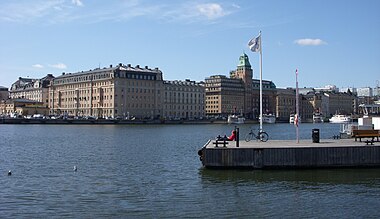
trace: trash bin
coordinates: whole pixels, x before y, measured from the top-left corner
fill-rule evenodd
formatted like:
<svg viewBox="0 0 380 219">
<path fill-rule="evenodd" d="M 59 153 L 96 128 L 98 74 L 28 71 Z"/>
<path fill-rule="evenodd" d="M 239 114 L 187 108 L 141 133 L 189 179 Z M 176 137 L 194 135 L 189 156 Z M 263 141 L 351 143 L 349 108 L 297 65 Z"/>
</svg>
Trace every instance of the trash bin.
<svg viewBox="0 0 380 219">
<path fill-rule="evenodd" d="M 312 142 L 315 143 L 319 143 L 320 141 L 320 130 L 318 129 L 312 129 Z"/>
</svg>

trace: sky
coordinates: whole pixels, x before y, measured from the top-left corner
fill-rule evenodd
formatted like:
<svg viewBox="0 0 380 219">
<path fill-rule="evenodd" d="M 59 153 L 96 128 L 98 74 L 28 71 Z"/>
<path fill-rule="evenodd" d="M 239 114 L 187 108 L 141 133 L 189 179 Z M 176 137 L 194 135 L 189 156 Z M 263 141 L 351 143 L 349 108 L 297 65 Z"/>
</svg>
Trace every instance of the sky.
<svg viewBox="0 0 380 219">
<path fill-rule="evenodd" d="M 0 86 L 10 87 L 19 77 L 41 78 L 50 73 L 57 77 L 64 72 L 74 73 L 121 63 L 159 68 L 163 73 L 164 80 L 189 80 L 202 81 L 212 75 L 229 75 L 230 70 L 235 70 L 240 56 L 244 53 L 248 54 L 254 73 L 254 78 L 259 79 L 259 54 L 248 50 L 248 41 L 262 32 L 262 69 L 263 79 L 273 81 L 277 87 L 295 87 L 295 69 L 298 69 L 299 87 L 323 87 L 327 85 L 335 85 L 339 88 L 348 87 L 375 87 L 380 81 L 380 0 L 321 0 L 313 1 L 291 0 L 268 0 L 264 1 L 252 0 L 176 0 L 106 0 L 0 0 Z"/>
</svg>

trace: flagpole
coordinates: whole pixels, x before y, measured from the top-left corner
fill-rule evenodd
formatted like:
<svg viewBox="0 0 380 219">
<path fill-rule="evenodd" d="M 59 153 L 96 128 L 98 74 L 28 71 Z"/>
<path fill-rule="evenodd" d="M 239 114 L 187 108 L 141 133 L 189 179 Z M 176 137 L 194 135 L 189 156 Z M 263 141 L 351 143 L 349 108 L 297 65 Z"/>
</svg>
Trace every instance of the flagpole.
<svg viewBox="0 0 380 219">
<path fill-rule="evenodd" d="M 297 143 L 299 143 L 299 97 L 298 80 L 298 69 L 296 69 L 296 112 L 295 119 L 296 131 L 296 135 Z"/>
<path fill-rule="evenodd" d="M 260 52 L 259 58 L 260 66 L 260 118 L 259 116 L 260 122 L 260 131 L 263 131 L 263 105 L 262 82 L 262 46 L 261 35 L 261 31 L 260 31 L 258 36 L 252 39 L 248 42 L 248 45 L 251 51 L 254 52 Z"/>
<path fill-rule="evenodd" d="M 262 51 L 261 32 L 260 30 L 259 36 L 260 44 L 259 42 L 260 48 L 260 57 L 259 55 L 260 59 L 260 132 L 263 131 L 263 102 L 262 85 Z"/>
</svg>

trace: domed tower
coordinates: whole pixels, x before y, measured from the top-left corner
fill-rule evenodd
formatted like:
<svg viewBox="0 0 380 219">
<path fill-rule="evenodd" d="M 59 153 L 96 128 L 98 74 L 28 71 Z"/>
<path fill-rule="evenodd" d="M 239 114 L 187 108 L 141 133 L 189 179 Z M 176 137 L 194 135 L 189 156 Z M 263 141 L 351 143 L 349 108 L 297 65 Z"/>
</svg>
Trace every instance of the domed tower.
<svg viewBox="0 0 380 219">
<path fill-rule="evenodd" d="M 235 77 L 237 78 L 241 78 L 247 86 L 248 84 L 251 88 L 252 84 L 253 72 L 250 64 L 248 56 L 244 53 L 239 57 L 239 62 L 237 66 L 237 69 L 235 73 Z"/>
<path fill-rule="evenodd" d="M 253 109 L 252 108 L 252 88 L 253 82 L 252 84 L 253 75 L 253 71 L 250 64 L 248 56 L 244 53 L 239 57 L 239 62 L 237 66 L 237 69 L 234 76 L 235 78 L 239 78 L 243 80 L 245 90 L 244 113 L 247 116 L 251 115 Z"/>
</svg>

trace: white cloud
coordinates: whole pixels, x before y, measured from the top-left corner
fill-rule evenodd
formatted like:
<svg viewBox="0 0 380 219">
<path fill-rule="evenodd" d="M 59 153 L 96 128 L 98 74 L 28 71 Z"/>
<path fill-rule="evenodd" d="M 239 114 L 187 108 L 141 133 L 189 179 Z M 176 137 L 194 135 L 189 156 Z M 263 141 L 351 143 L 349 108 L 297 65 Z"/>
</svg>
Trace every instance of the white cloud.
<svg viewBox="0 0 380 219">
<path fill-rule="evenodd" d="M 80 7 L 84 5 L 83 0 L 38 0 L 26 1 L 13 1 L 9 3 L 0 3 L 0 22 L 30 23 L 49 24 L 66 23 L 76 21 L 95 23 L 105 21 L 117 21 L 115 22 L 126 21 L 138 17 L 147 17 L 155 20 L 159 20 L 167 22 L 185 22 L 189 23 L 207 21 L 215 21 L 240 9 L 240 6 L 235 4 L 227 5 L 223 5 L 216 3 L 208 3 L 200 4 L 189 1 L 183 3 L 171 2 L 170 4 L 160 3 L 144 3 L 139 0 L 130 0 L 126 1 L 101 3 L 102 7 Z"/>
<path fill-rule="evenodd" d="M 0 21 L 14 22 L 23 23 L 28 23 L 36 19 L 45 17 L 53 15 L 56 8 L 63 4 L 63 0 L 56 0 L 52 1 L 38 1 L 16 2 L 16 1 L 9 4 L 2 5 L 2 10 L 0 10 Z"/>
<path fill-rule="evenodd" d="M 294 41 L 294 43 L 302 46 L 314 46 L 325 45 L 328 43 L 320 39 L 314 39 L 306 38 L 304 39 L 299 39 Z"/>
<path fill-rule="evenodd" d="M 40 68 L 40 69 L 44 68 L 44 66 L 40 64 L 35 64 L 31 66 L 35 68 Z"/>
<path fill-rule="evenodd" d="M 59 69 L 66 69 L 67 67 L 65 64 L 61 63 L 56 63 L 58 64 L 53 64 L 48 66 Z"/>
<path fill-rule="evenodd" d="M 72 3 L 77 6 L 83 6 L 83 2 L 82 4 L 81 0 L 72 0 Z"/>
<path fill-rule="evenodd" d="M 227 14 L 224 10 L 220 4 L 214 3 L 209 3 L 207 4 L 202 4 L 196 5 L 197 11 L 202 15 L 206 17 L 211 20 L 213 20 L 224 16 Z"/>
<path fill-rule="evenodd" d="M 240 5 L 234 4 L 233 2 L 232 7 L 233 7 L 237 9 L 240 9 L 241 8 Z"/>
<path fill-rule="evenodd" d="M 203 22 L 205 21 L 215 23 L 219 19 L 231 14 L 238 9 L 238 5 L 229 5 L 228 10 L 220 4 L 216 3 L 211 3 L 199 4 L 192 2 L 187 2 L 176 5 L 172 5 L 169 6 L 161 7 L 162 15 L 159 15 L 159 19 L 160 18 L 167 21 L 182 22 L 188 23 Z"/>
</svg>

